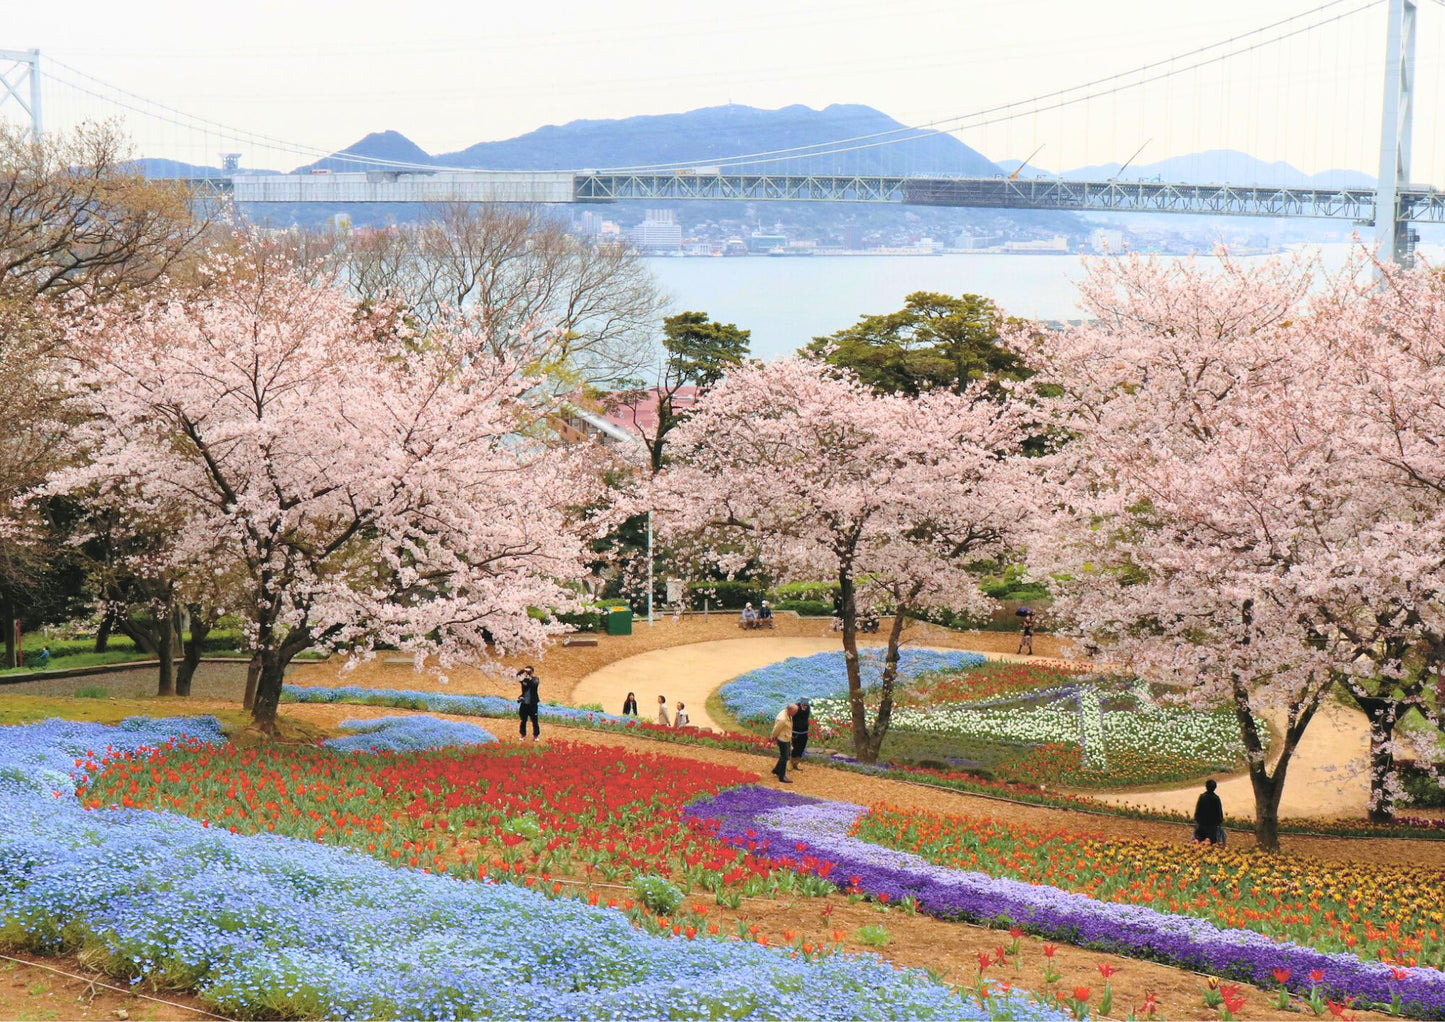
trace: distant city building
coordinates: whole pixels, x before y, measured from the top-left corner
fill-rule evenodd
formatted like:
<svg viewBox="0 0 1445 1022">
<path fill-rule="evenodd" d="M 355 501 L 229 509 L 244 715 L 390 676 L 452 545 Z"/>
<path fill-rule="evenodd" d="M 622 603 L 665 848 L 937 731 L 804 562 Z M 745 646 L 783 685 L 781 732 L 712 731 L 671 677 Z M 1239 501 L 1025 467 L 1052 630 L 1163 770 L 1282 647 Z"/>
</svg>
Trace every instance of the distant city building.
<svg viewBox="0 0 1445 1022">
<path fill-rule="evenodd" d="M 629 234 L 633 244 L 638 250 L 657 252 L 669 251 L 674 252 L 680 250 L 682 243 L 682 230 L 674 212 L 669 210 L 648 210 L 643 221 L 631 229 Z"/>
<path fill-rule="evenodd" d="M 754 232 L 750 237 L 748 243 L 748 250 L 754 254 L 771 254 L 786 251 L 789 241 L 788 236 L 781 234 L 765 234 L 761 232 Z"/>
<path fill-rule="evenodd" d="M 1069 249 L 1068 238 L 1062 235 L 1057 235 L 1052 238 L 1008 241 L 1004 243 L 1003 248 L 1005 252 L 1034 253 L 1067 253 Z"/>
<path fill-rule="evenodd" d="M 577 222 L 577 232 L 584 237 L 594 238 L 601 234 L 604 222 L 603 218 L 591 210 L 587 210 L 582 213 Z"/>
<path fill-rule="evenodd" d="M 858 250 L 864 247 L 864 236 L 862 227 L 856 224 L 849 224 L 844 227 L 843 236 L 843 245 L 844 249 Z"/>
</svg>

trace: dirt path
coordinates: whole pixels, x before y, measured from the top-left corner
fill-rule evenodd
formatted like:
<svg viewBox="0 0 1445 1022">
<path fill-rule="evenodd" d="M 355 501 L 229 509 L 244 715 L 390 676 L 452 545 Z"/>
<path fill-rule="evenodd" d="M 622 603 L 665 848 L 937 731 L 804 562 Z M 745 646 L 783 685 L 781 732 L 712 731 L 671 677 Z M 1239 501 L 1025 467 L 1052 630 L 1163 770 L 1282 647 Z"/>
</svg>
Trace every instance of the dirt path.
<svg viewBox="0 0 1445 1022">
<path fill-rule="evenodd" d="M 593 645 L 564 645 L 557 640 L 540 656 L 525 655 L 503 658 L 494 674 L 471 668 L 453 668 L 444 685 L 433 671 L 415 672 L 411 658 L 399 653 L 378 653 L 374 659 L 347 669 L 339 657 L 327 662 L 294 665 L 286 678 L 291 684 L 320 686 L 348 685 L 515 697 L 517 693 L 513 672 L 524 664 L 535 664 L 541 678 L 543 699 L 575 705 L 596 700 L 579 697 L 574 688 L 590 674 L 638 654 L 696 644 L 727 641 L 756 642 L 760 633 L 740 631 L 736 615 L 729 613 L 659 617 L 652 626 L 639 618 L 630 636 L 586 635 L 573 637 Z M 1019 642 L 1016 632 L 958 632 L 927 624 L 914 624 L 903 632 L 905 646 L 978 650 L 993 655 L 1011 654 Z M 778 613 L 774 630 L 761 636 L 768 638 L 805 638 L 825 642 L 821 648 L 841 649 L 841 637 L 830 629 L 829 620 Z M 655 720 L 656 694 L 667 693 L 670 708 L 676 697 L 665 687 L 646 696 L 638 689 L 639 708 Z M 1062 645 L 1051 636 L 1038 635 L 1034 644 L 1040 658 L 1059 655 Z M 627 687 L 615 699 L 603 703 L 609 711 L 618 712 Z M 684 696 L 690 715 L 695 702 Z M 700 711 L 705 699 L 696 699 Z"/>
<path fill-rule="evenodd" d="M 1329 702 L 1318 711 L 1292 757 L 1279 812 L 1282 818 L 1313 819 L 1363 818 L 1368 808 L 1369 782 L 1366 766 L 1368 754 L 1368 724 L 1366 716 L 1354 709 Z M 1140 792 L 1096 793 L 1095 797 L 1113 804 L 1192 813 L 1201 788 L 1193 786 L 1186 789 Z M 1249 777 L 1245 774 L 1219 779 L 1218 793 L 1228 814 L 1244 817 L 1253 816 L 1254 795 Z M 1276 722 L 1276 734 L 1283 731 L 1283 721 Z"/>
<path fill-rule="evenodd" d="M 628 692 L 636 693 L 641 717 L 656 720 L 657 695 L 666 695 L 670 717 L 679 701 L 685 703 L 693 726 L 723 730 L 719 723 L 709 717 L 705 708 L 707 699 L 718 687 L 739 675 L 790 658 L 840 651 L 839 637 L 751 636 L 743 638 L 703 642 L 652 651 L 625 658 L 587 674 L 572 687 L 573 705 L 599 704 L 609 712 L 619 712 Z M 1005 653 L 987 652 L 989 658 L 1010 660 L 1027 659 Z M 909 648 L 939 648 L 914 645 Z M 883 643 L 869 642 L 870 647 Z"/>
</svg>

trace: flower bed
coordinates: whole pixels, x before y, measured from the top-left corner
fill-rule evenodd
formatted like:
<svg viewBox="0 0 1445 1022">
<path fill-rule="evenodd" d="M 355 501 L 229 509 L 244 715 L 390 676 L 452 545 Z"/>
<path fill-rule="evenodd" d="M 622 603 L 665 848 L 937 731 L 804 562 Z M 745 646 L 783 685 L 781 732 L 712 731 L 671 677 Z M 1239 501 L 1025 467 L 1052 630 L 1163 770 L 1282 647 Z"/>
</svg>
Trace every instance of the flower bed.
<svg viewBox="0 0 1445 1022">
<path fill-rule="evenodd" d="M 930 815 L 878 806 L 860 818 L 854 834 L 867 841 L 916 853 L 933 863 L 1058 887 L 1104 901 L 1149 905 L 1165 911 L 1201 917 L 1225 927 L 1248 929 L 1330 951 L 1350 952 L 1371 958 L 1420 962 L 1438 968 L 1445 964 L 1445 935 L 1442 930 L 1438 892 L 1445 883 L 1445 873 L 1436 869 L 1341 865 L 1256 852 L 1167 844 L 1161 842 L 1021 826 L 988 819 Z"/>
<path fill-rule="evenodd" d="M 697 794 L 756 779 L 758 775 L 726 767 L 590 745 L 550 742 L 543 746 L 495 744 L 397 754 L 346 755 L 321 747 L 266 749 L 186 744 L 86 763 L 90 776 L 77 793 L 91 809 L 113 804 L 178 812 L 239 833 L 267 832 L 329 844 L 361 848 L 384 861 L 465 877 L 523 878 L 546 874 L 595 874 L 608 882 L 647 873 L 669 877 L 684 887 L 758 894 L 778 887 L 830 889 L 816 878 L 776 875 L 771 862 L 719 843 L 679 823 L 680 806 Z"/>
<path fill-rule="evenodd" d="M 850 833 L 864 807 L 816 800 L 753 786 L 729 790 L 690 808 L 698 819 L 712 821 L 719 835 L 766 851 L 780 849 L 834 863 L 834 880 L 888 901 L 913 897 L 921 909 L 936 916 L 1018 926 L 1075 943 L 1161 960 L 1265 986 L 1285 985 L 1306 993 L 1313 985 L 1337 999 L 1354 998 L 1382 1005 L 1398 1004 L 1400 1010 L 1419 1018 L 1439 1018 L 1445 1011 L 1445 973 L 1433 968 L 1365 961 L 1353 954 L 1326 951 L 1272 939 L 1247 929 L 1224 929 L 1206 920 L 1143 906 L 1111 903 L 1046 885 L 940 866 L 914 854 L 865 842 Z M 1416 896 L 1438 910 L 1438 895 L 1416 888 Z"/>
<path fill-rule="evenodd" d="M 744 674 L 721 686 L 719 694 L 728 712 L 740 721 L 771 721 L 783 706 L 804 697 L 815 700 L 846 695 L 848 687 L 844 654 L 840 651 L 790 658 Z M 906 649 L 900 652 L 898 671 L 899 684 L 924 672 L 982 666 L 986 658 L 975 653 Z M 875 687 L 881 683 L 884 652 L 880 649 L 860 649 L 860 667 L 864 689 Z"/>
<path fill-rule="evenodd" d="M 195 990 L 216 1009 L 239 1016 L 311 1018 L 382 1017 L 655 1018 L 660 1017 L 991 1018 L 918 970 L 899 970 L 871 956 L 834 955 L 813 961 L 752 943 L 658 938 L 638 930 L 623 916 L 570 899 L 552 900 L 518 887 L 396 869 L 351 850 L 262 834 L 248 836 L 168 813 L 113 809 L 86 812 L 69 793 L 69 773 L 104 756 L 167 743 L 187 732 L 209 743 L 222 738 L 213 720 L 171 720 L 112 727 L 54 721 L 2 730 L 0 742 L 0 945 L 44 954 L 81 953 L 113 975 Z M 146 752 L 108 766 L 127 790 L 169 770 Z M 1062 1017 L 1016 996 L 993 1000 L 1021 1019 Z M 200 761 L 225 751 L 188 742 L 159 753 L 165 759 L 180 749 Z M 318 778 L 285 770 L 279 776 L 288 789 L 312 788 Z M 381 762 L 395 770 L 404 760 L 383 755 Z"/>
</svg>

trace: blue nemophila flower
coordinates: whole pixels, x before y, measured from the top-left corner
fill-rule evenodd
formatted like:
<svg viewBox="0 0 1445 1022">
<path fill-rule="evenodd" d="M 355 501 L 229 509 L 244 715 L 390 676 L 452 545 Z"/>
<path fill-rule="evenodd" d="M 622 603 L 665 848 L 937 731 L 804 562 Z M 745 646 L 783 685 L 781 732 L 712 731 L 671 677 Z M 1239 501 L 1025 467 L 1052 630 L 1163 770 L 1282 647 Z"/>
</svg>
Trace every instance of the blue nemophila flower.
<svg viewBox="0 0 1445 1022">
<path fill-rule="evenodd" d="M 845 659 L 843 652 L 828 652 L 806 657 L 794 657 L 744 674 L 723 685 L 718 693 L 730 713 L 740 720 L 772 719 L 783 706 L 804 697 L 815 700 L 846 696 L 848 689 Z M 900 652 L 898 678 L 900 683 L 924 673 L 939 670 L 953 670 L 982 666 L 987 659 L 976 653 L 906 649 Z M 871 688 L 881 683 L 884 651 L 880 649 L 860 649 L 860 668 L 863 688 Z"/>
</svg>

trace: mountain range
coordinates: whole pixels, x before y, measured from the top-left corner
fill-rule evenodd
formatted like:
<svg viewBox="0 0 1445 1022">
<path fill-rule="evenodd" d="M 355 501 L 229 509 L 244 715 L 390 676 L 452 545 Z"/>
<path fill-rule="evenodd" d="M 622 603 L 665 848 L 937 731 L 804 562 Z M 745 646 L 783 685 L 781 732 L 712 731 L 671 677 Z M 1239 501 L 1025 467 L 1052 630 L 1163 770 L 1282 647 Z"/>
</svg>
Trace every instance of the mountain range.
<svg viewBox="0 0 1445 1022">
<path fill-rule="evenodd" d="M 739 105 L 708 107 L 682 113 L 639 116 L 613 120 L 580 120 L 540 128 L 513 138 L 478 143 L 458 151 L 430 154 L 397 130 L 374 131 L 327 158 L 296 168 L 294 172 L 380 170 L 402 165 L 517 170 L 558 170 L 690 165 L 699 167 L 723 165 L 730 172 L 969 176 L 1012 174 L 1092 180 L 1143 180 L 1320 187 L 1373 187 L 1374 177 L 1355 170 L 1330 170 L 1310 175 L 1285 162 L 1267 162 L 1237 150 L 1210 150 L 1122 168 L 1116 163 L 1078 167 L 1059 173 L 1011 160 L 992 161 L 948 133 L 916 137 L 914 130 L 871 106 L 837 103 L 819 111 L 799 104 L 771 110 Z M 148 176 L 216 176 L 220 170 L 162 159 L 139 160 Z M 824 145 L 846 151 L 818 155 Z M 249 173 L 277 173 L 247 168 Z"/>
<path fill-rule="evenodd" d="M 736 104 L 703 108 L 684 113 L 630 117 L 618 120 L 582 120 L 547 126 L 511 139 L 479 143 L 455 152 L 429 154 L 396 130 L 372 133 L 337 153 L 351 160 L 328 158 L 303 166 L 300 171 L 368 169 L 366 160 L 403 163 L 503 170 L 556 170 L 676 165 L 708 166 L 727 161 L 729 170 L 741 173 L 933 174 L 947 176 L 991 176 L 1000 173 L 996 164 L 954 137 L 943 133 L 914 138 L 908 126 L 869 106 L 835 104 L 819 111 L 798 104 L 771 111 Z M 809 152 L 840 139 L 857 140 L 841 146 L 851 151 L 819 156 Z M 908 140 L 879 145 L 901 136 Z M 728 159 L 761 154 L 755 159 Z"/>
</svg>

